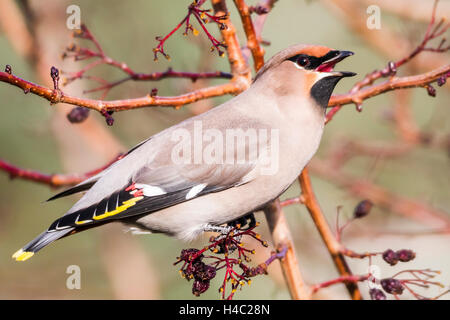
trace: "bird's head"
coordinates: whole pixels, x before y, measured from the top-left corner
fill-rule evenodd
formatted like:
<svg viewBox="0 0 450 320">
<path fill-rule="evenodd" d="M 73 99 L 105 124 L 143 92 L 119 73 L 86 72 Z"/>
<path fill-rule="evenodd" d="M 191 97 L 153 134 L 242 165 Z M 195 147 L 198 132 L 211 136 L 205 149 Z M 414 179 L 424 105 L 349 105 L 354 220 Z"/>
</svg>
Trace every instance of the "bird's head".
<svg viewBox="0 0 450 320">
<path fill-rule="evenodd" d="M 316 103 L 325 108 L 328 104 L 329 99 L 335 86 L 342 78 L 357 75 L 352 72 L 334 71 L 335 65 L 346 57 L 353 55 L 353 52 L 336 50 L 324 46 L 312 45 L 294 45 L 280 52 L 274 56 L 260 69 L 255 78 L 255 83 L 260 81 L 265 82 L 264 86 L 270 85 L 278 95 L 286 95 L 299 94 L 313 98 Z"/>
</svg>

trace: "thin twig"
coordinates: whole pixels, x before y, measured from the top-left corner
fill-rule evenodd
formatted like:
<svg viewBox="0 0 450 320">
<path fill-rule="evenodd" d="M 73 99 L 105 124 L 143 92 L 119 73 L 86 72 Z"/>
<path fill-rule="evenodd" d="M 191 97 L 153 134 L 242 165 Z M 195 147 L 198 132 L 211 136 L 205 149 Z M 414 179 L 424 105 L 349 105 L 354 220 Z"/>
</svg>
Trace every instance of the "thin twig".
<svg viewBox="0 0 450 320">
<path fill-rule="evenodd" d="M 363 282 L 369 279 L 372 276 L 369 274 L 365 275 L 355 275 L 343 276 L 327 281 L 314 285 L 311 289 L 313 294 L 317 293 L 320 289 L 326 288 L 337 284 L 342 284 L 342 283 L 346 284 L 351 283 L 356 285 L 359 282 Z"/>
<path fill-rule="evenodd" d="M 158 81 L 167 78 L 186 78 L 196 82 L 197 79 L 220 78 L 231 79 L 231 74 L 219 71 L 213 72 L 184 72 L 174 71 L 170 68 L 163 72 L 141 73 L 135 71 L 124 62 L 118 61 L 106 55 L 98 40 L 88 28 L 83 24 L 80 29 L 74 32 L 74 37 L 84 39 L 93 43 L 97 50 L 96 52 L 88 48 L 78 46 L 74 44 L 68 46 L 62 56 L 64 58 L 73 58 L 74 61 L 82 61 L 93 58 L 97 59 L 76 72 L 62 72 L 66 77 L 64 83 L 66 85 L 78 79 L 90 79 L 101 84 L 100 86 L 84 91 L 84 93 L 103 91 L 103 97 L 113 88 L 123 83 L 131 80 L 136 81 Z M 111 82 L 105 80 L 97 77 L 86 75 L 86 73 L 101 64 L 110 65 L 122 71 L 127 75 L 124 78 Z"/>
<path fill-rule="evenodd" d="M 38 171 L 20 168 L 0 159 L 0 170 L 8 173 L 11 179 L 18 178 L 31 181 L 48 185 L 52 187 L 56 187 L 67 186 L 75 185 L 96 174 L 102 171 L 108 167 L 113 163 L 123 157 L 123 155 L 120 155 L 114 159 L 107 164 L 99 168 L 87 172 L 82 174 L 45 174 Z"/>
</svg>

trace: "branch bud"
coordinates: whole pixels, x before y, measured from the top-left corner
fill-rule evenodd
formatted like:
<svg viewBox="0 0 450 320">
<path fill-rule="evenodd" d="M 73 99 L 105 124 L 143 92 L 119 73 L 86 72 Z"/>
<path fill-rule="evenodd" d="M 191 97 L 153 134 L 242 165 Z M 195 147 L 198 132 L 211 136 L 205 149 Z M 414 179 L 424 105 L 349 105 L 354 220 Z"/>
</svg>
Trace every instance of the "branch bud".
<svg viewBox="0 0 450 320">
<path fill-rule="evenodd" d="M 441 77 L 437 80 L 438 87 L 439 85 L 440 87 L 444 85 L 446 82 L 447 77 L 445 75 Z"/>
<path fill-rule="evenodd" d="M 59 89 L 58 84 L 60 78 L 59 77 L 59 70 L 55 67 L 53 66 L 52 65 L 50 74 L 53 81 L 55 91 Z"/>
</svg>

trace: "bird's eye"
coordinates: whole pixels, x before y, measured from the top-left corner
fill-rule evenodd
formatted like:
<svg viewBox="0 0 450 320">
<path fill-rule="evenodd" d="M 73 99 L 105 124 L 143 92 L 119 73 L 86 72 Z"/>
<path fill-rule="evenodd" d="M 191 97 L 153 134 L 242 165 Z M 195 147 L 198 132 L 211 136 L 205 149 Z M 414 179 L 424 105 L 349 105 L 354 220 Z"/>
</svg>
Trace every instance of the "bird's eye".
<svg viewBox="0 0 450 320">
<path fill-rule="evenodd" d="M 297 60 L 297 64 L 300 66 L 305 67 L 309 66 L 310 62 L 310 59 L 308 57 L 304 56 L 299 56 Z"/>
</svg>

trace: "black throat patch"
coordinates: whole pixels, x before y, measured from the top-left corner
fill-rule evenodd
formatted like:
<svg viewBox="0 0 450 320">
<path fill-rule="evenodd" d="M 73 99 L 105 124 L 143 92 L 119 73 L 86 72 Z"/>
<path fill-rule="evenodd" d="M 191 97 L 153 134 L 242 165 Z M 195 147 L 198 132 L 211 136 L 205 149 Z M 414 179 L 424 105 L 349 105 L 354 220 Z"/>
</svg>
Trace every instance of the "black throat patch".
<svg viewBox="0 0 450 320">
<path fill-rule="evenodd" d="M 325 109 L 327 108 L 329 100 L 334 89 L 336 85 L 342 78 L 341 76 L 330 76 L 322 79 L 315 83 L 311 89 L 310 93 L 312 97 L 317 103 L 320 106 Z"/>
</svg>

